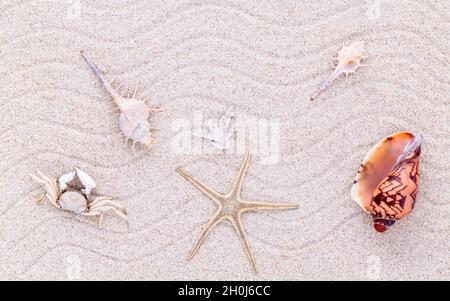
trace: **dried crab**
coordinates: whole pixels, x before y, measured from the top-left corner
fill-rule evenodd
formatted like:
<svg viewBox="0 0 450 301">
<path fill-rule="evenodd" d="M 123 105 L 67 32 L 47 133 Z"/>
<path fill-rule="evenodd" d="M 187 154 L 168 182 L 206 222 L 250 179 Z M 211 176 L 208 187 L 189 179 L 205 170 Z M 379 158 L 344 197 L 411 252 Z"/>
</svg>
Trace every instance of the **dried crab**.
<svg viewBox="0 0 450 301">
<path fill-rule="evenodd" d="M 337 57 L 334 59 L 337 60 L 337 64 L 332 74 L 323 82 L 315 93 L 311 96 L 310 100 L 314 100 L 318 95 L 330 87 L 333 81 L 338 78 L 341 74 L 345 74 L 347 77 L 349 73 L 350 74 L 355 73 L 358 68 L 367 65 L 361 64 L 361 60 L 369 57 L 362 54 L 364 49 L 364 45 L 363 41 L 353 42 L 350 46 L 347 46 L 343 43 L 341 50 L 337 52 Z"/>
<path fill-rule="evenodd" d="M 152 126 L 148 120 L 150 113 L 160 111 L 159 108 L 148 106 L 145 102 L 150 98 L 148 97 L 137 98 L 138 88 L 135 88 L 131 95 L 129 87 L 124 87 L 122 90 L 122 85 L 119 84 L 115 87 L 112 86 L 115 81 L 114 78 L 111 82 L 107 80 L 103 74 L 85 51 L 81 50 L 81 54 L 84 59 L 91 68 L 104 87 L 111 96 L 120 111 L 119 124 L 120 129 L 125 137 L 125 145 L 131 139 L 133 143 L 133 151 L 137 142 L 149 147 L 151 147 L 154 141 L 154 137 L 153 133 L 157 130 L 156 127 Z"/>
<path fill-rule="evenodd" d="M 40 203 L 45 197 L 54 207 L 86 216 L 97 216 L 99 225 L 101 228 L 105 212 L 111 211 L 121 218 L 128 220 L 126 208 L 116 201 L 109 197 L 105 196 L 94 196 L 94 191 L 96 184 L 92 178 L 80 169 L 76 168 L 73 171 L 59 177 L 60 178 L 51 179 L 39 171 L 36 171 L 37 175 L 31 174 L 30 176 L 36 181 L 45 185 L 46 191 L 38 200 Z"/>
</svg>

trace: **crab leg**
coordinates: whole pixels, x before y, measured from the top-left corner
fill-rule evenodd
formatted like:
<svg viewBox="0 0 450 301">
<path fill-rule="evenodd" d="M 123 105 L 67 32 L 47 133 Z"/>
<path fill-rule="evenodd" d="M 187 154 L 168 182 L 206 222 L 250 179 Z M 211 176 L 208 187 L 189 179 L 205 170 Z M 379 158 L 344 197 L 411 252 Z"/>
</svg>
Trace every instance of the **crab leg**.
<svg viewBox="0 0 450 301">
<path fill-rule="evenodd" d="M 89 211 L 92 212 L 100 212 L 104 213 L 110 210 L 118 209 L 114 206 L 106 205 L 103 206 L 94 208 L 89 208 Z"/>
<path fill-rule="evenodd" d="M 100 229 L 102 226 L 103 221 L 104 217 L 104 214 L 100 214 L 99 217 L 98 221 L 99 227 Z"/>
<path fill-rule="evenodd" d="M 106 205 L 113 206 L 117 208 L 119 208 L 125 210 L 126 208 L 118 203 L 113 201 L 109 199 L 105 199 L 107 200 L 101 200 L 94 204 L 93 202 L 91 206 L 90 205 L 90 209 L 95 209 L 99 207 L 105 206 Z"/>
<path fill-rule="evenodd" d="M 60 207 L 57 203 L 57 199 L 59 198 L 58 186 L 57 185 L 56 180 L 52 180 L 37 170 L 36 172 L 38 176 L 31 174 L 30 175 L 33 179 L 40 183 L 44 184 L 46 191 L 38 200 L 38 202 L 42 201 L 43 198 L 48 195 L 50 196 L 49 201 L 56 207 Z"/>
<path fill-rule="evenodd" d="M 87 216 L 95 216 L 104 215 L 106 212 L 111 211 L 115 212 L 118 216 L 126 220 L 128 220 L 128 218 L 126 214 L 117 209 L 113 207 L 109 207 L 109 208 L 96 209 L 96 210 L 88 212 L 83 212 L 82 215 Z"/>
<path fill-rule="evenodd" d="M 128 220 L 128 216 L 122 212 L 116 209 L 114 209 L 114 212 L 120 217 L 126 220 Z"/>
</svg>

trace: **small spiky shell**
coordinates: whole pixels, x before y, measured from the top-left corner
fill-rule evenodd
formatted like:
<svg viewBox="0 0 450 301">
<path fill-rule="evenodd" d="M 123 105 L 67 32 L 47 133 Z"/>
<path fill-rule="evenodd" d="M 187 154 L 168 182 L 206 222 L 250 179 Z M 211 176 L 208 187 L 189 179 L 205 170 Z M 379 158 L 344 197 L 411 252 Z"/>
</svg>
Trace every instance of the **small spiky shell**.
<svg viewBox="0 0 450 301">
<path fill-rule="evenodd" d="M 341 70 L 341 72 L 346 74 L 353 73 L 361 66 L 361 60 L 366 57 L 361 53 L 364 49 L 364 43 L 361 41 L 352 43 L 350 46 L 343 45 L 342 49 L 337 53 L 337 57 L 338 63 L 335 69 Z"/>
<path fill-rule="evenodd" d="M 364 210 L 372 215 L 374 223 L 374 228 L 379 232 L 384 232 L 398 220 L 411 212 L 414 206 L 419 184 L 419 159 L 421 151 L 421 145 L 423 139 L 421 135 L 415 136 L 408 132 L 400 132 L 384 139 L 374 146 L 366 156 L 358 171 L 357 175 L 352 187 L 352 197 Z"/>
<path fill-rule="evenodd" d="M 145 102 L 147 98 L 141 99 L 137 97 L 137 87 L 132 95 L 125 95 L 129 94 L 128 88 L 124 88 L 122 92 L 119 91 L 121 85 L 113 89 L 112 83 L 115 81 L 108 82 L 103 74 L 89 56 L 82 49 L 81 54 L 87 63 L 91 68 L 102 84 L 111 96 L 120 111 L 119 123 L 119 127 L 126 139 L 125 141 L 131 140 L 133 143 L 133 149 L 136 143 L 140 143 L 150 147 L 154 141 L 152 131 L 156 128 L 153 128 L 148 120 L 150 112 L 158 111 L 158 109 L 147 106 Z"/>
<path fill-rule="evenodd" d="M 193 130 L 192 134 L 197 137 L 209 140 L 212 146 L 216 148 L 216 149 L 225 150 L 230 146 L 234 130 L 236 118 L 235 118 L 234 114 L 224 113 L 217 122 L 210 123 L 204 128 L 197 128 Z"/>
<path fill-rule="evenodd" d="M 318 95 L 330 87 L 333 81 L 343 74 L 347 75 L 355 72 L 359 67 L 364 66 L 361 62 L 361 60 L 367 58 L 367 57 L 363 55 L 364 47 L 363 41 L 353 42 L 350 46 L 343 45 L 340 51 L 337 52 L 337 57 L 334 59 L 338 61 L 337 62 L 335 69 L 331 75 L 323 82 L 315 93 L 311 96 L 310 100 L 314 100 Z"/>
</svg>

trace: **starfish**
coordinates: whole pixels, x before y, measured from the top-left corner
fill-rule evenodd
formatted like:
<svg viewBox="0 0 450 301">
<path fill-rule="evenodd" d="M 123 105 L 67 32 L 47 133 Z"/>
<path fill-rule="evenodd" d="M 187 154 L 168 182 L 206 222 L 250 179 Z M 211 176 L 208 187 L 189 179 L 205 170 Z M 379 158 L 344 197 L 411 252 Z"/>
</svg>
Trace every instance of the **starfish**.
<svg viewBox="0 0 450 301">
<path fill-rule="evenodd" d="M 250 246 L 245 233 L 241 217 L 243 213 L 260 210 L 274 210 L 297 209 L 299 205 L 286 203 L 275 203 L 254 201 L 250 202 L 241 199 L 241 191 L 243 182 L 247 171 L 251 161 L 251 152 L 247 150 L 239 171 L 230 191 L 226 193 L 220 193 L 214 190 L 179 167 L 176 171 L 179 173 L 194 186 L 213 201 L 219 207 L 214 215 L 204 227 L 194 245 L 188 254 L 187 260 L 191 260 L 204 242 L 211 230 L 224 220 L 228 220 L 232 225 L 236 232 L 242 244 L 248 259 L 254 271 L 257 272 L 257 268 L 255 259 L 252 254 Z"/>
</svg>

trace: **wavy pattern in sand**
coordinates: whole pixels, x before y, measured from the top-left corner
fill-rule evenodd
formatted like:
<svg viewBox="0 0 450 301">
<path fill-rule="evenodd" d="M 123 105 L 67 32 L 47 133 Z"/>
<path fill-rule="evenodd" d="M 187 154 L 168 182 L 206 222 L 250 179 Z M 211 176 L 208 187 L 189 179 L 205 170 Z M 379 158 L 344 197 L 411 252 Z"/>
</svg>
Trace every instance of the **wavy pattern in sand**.
<svg viewBox="0 0 450 301">
<path fill-rule="evenodd" d="M 82 279 L 292 279 L 365 279 L 367 257 L 376 254 L 382 258 L 396 258 L 396 263 L 382 279 L 444 279 L 442 264 L 450 268 L 446 242 L 449 228 L 448 173 L 450 145 L 448 141 L 448 54 L 450 49 L 444 24 L 449 21 L 448 2 L 415 1 L 381 2 L 380 15 L 373 20 L 367 16 L 367 4 L 289 1 L 274 0 L 256 4 L 246 1 L 109 1 L 108 5 L 83 2 L 79 19 L 66 19 L 67 3 L 32 1 L 3 1 L 0 7 L 2 34 L 0 42 L 3 63 L 0 67 L 0 109 L 5 117 L 0 122 L 1 191 L 0 222 L 2 244 L 0 248 L 0 274 L 12 279 L 67 279 L 67 259 L 74 255 L 81 259 Z M 222 226 L 215 230 L 193 261 L 187 264 L 183 258 L 215 207 L 174 172 L 175 167 L 183 166 L 218 189 L 227 189 L 242 158 L 236 155 L 178 155 L 171 151 L 171 140 L 176 134 L 169 129 L 172 121 L 181 118 L 192 118 L 192 110 L 201 110 L 207 118 L 216 117 L 229 106 L 233 106 L 238 116 L 279 119 L 281 124 L 280 163 L 269 166 L 260 165 L 258 158 L 250 169 L 243 192 L 247 198 L 299 202 L 299 211 L 249 214 L 244 221 L 261 273 L 255 276 L 248 266 L 241 246 L 230 226 Z M 423 153 L 421 194 L 416 211 L 381 238 L 371 229 L 370 220 L 350 199 L 349 190 L 358 165 L 371 145 L 386 134 L 405 129 L 423 133 L 425 140 Z M 53 176 L 76 165 L 87 170 L 97 179 L 100 191 L 117 197 L 130 209 L 130 226 L 109 215 L 105 220 L 105 229 L 97 229 L 95 221 L 58 211 L 46 205 L 36 205 L 33 200 L 42 190 L 29 180 L 28 173 L 37 168 Z M 80 48 L 88 49 L 106 75 L 128 84 L 139 83 L 143 93 L 165 109 L 154 118 L 160 128 L 156 147 L 151 150 L 138 150 L 136 154 L 124 146 L 117 125 L 117 116 L 107 112 L 111 105 L 106 94 L 79 56 Z M 338 81 L 314 103 L 307 100 L 318 83 L 329 73 L 332 56 L 342 41 L 364 39 L 369 56 L 369 66 L 358 70 L 358 74 Z"/>
</svg>

